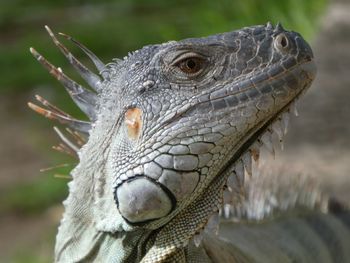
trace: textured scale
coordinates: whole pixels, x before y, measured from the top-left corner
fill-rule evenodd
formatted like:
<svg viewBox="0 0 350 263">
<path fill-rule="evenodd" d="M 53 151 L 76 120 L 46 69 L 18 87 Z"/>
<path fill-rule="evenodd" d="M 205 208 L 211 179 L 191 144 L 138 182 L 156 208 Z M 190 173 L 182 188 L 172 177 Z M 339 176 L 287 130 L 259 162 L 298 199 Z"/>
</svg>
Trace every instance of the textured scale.
<svg viewBox="0 0 350 263">
<path fill-rule="evenodd" d="M 318 220 L 325 220 L 331 234 L 349 230 L 340 222 L 348 216 L 347 212 L 337 215 L 322 214 L 317 192 L 305 195 L 306 190 L 294 181 L 285 186 L 283 177 L 274 180 L 276 184 L 256 183 L 253 167 L 259 159 L 259 149 L 262 144 L 274 155 L 273 132 L 281 143 L 287 130 L 289 106 L 296 113 L 294 101 L 305 92 L 315 77 L 316 70 L 311 49 L 298 33 L 287 31 L 279 24 L 275 27 L 269 24 L 261 26 L 255 26 L 202 38 L 188 39 L 147 46 L 128 55 L 122 60 L 116 59 L 105 65 L 87 48 L 69 36 L 61 34 L 82 49 L 96 66 L 98 73 L 94 73 L 75 58 L 47 26 L 46 28 L 54 43 L 92 89 L 86 88 L 72 80 L 31 47 L 32 54 L 51 74 L 61 82 L 79 107 L 88 116 L 89 121 L 78 120 L 41 98 L 36 98 L 45 108 L 29 103 L 30 107 L 39 113 L 70 127 L 66 134 L 59 129 L 54 128 L 62 142 L 56 149 L 79 157 L 79 165 L 71 172 L 72 180 L 69 184 L 69 196 L 64 202 L 65 210 L 56 239 L 55 262 L 255 262 L 264 251 L 248 244 L 255 234 L 253 224 L 248 232 L 243 230 L 245 220 L 257 222 L 266 217 L 271 221 L 271 228 L 260 230 L 258 222 L 256 234 L 278 236 L 274 231 L 283 223 L 275 223 L 273 213 L 288 214 L 291 210 L 302 223 L 291 226 L 294 218 L 286 220 L 287 235 L 293 238 L 288 229 L 305 228 L 303 215 L 299 215 L 299 208 L 303 207 Z M 295 249 L 301 245 L 296 241 L 291 254 L 283 242 L 267 248 L 283 258 L 292 260 L 309 259 L 304 250 Z M 321 249 L 322 233 L 305 237 L 309 244 Z M 339 257 L 350 258 L 345 249 L 346 239 L 340 241 Z M 311 221 L 307 226 L 314 229 L 318 226 Z M 286 189 L 295 189 L 282 196 Z M 225 226 L 220 231 L 219 223 Z"/>
</svg>

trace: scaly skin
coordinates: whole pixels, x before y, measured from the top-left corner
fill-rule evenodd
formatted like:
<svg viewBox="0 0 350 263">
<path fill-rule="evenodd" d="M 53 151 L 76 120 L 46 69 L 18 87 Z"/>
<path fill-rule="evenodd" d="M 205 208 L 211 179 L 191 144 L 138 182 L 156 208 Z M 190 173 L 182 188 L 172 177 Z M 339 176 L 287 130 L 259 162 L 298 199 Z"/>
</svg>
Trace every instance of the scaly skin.
<svg viewBox="0 0 350 263">
<path fill-rule="evenodd" d="M 273 124 L 280 123 L 280 115 L 286 111 L 292 102 L 309 87 L 315 76 L 315 68 L 312 52 L 309 46 L 298 33 L 284 30 L 280 25 L 267 24 L 202 38 L 173 41 L 164 44 L 147 46 L 131 54 L 123 60 L 117 60 L 105 66 L 93 57 L 95 64 L 101 72 L 102 79 L 81 66 L 49 31 L 55 42 L 98 94 L 83 89 L 65 79 L 61 70 L 53 68 L 33 49 L 32 54 L 64 84 L 75 101 L 90 118 L 92 123 L 80 122 L 71 118 L 55 115 L 31 105 L 37 111 L 56 119 L 89 136 L 87 143 L 79 150 L 79 164 L 72 172 L 72 180 L 69 184 L 69 196 L 64 203 L 65 211 L 56 240 L 56 262 L 191 262 L 209 260 L 205 252 L 189 246 L 189 240 L 206 225 L 210 216 L 218 211 L 222 204 L 223 190 L 230 175 L 235 176 L 237 185 L 242 182 L 242 167 L 247 164 L 247 158 L 256 157 L 255 142 L 264 142 L 266 134 Z M 235 195 L 232 184 L 230 190 Z"/>
</svg>

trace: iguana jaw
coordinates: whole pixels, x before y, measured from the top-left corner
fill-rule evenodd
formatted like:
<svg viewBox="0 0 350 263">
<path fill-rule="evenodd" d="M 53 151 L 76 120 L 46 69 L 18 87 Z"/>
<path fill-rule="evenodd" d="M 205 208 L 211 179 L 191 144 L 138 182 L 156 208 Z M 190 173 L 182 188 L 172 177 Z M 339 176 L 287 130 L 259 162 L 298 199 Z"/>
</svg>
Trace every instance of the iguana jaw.
<svg viewBox="0 0 350 263">
<path fill-rule="evenodd" d="M 296 105 L 295 106 L 296 101 L 300 99 L 305 93 L 310 86 L 315 77 L 316 73 L 316 66 L 313 60 L 307 62 L 302 65 L 298 66 L 295 70 L 299 73 L 305 74 L 304 84 L 302 89 L 284 106 L 276 113 L 270 118 L 257 123 L 257 125 L 247 132 L 247 134 L 235 147 L 234 153 L 230 160 L 226 164 L 218 174 L 222 174 L 229 167 L 233 165 L 239 160 L 241 160 L 242 156 L 248 151 L 249 151 L 253 158 L 259 159 L 259 157 L 255 151 L 263 145 L 265 145 L 270 151 L 273 147 L 272 143 L 271 136 L 274 134 L 279 138 L 277 138 L 282 144 L 283 136 L 286 135 L 288 122 L 285 118 L 290 118 L 287 116 L 291 113 L 297 114 Z M 268 140 L 261 139 L 266 135 L 266 136 L 270 137 Z M 255 148 L 251 148 L 254 144 L 258 144 Z M 290 74 L 293 74 L 293 70 L 292 70 Z M 277 131 L 275 130 L 281 128 Z M 243 164 L 245 162 L 242 160 Z"/>
<path fill-rule="evenodd" d="M 274 132 L 282 143 L 282 138 L 287 131 L 287 123 L 282 124 L 289 115 L 294 112 L 296 115 L 295 102 L 307 91 L 315 77 L 316 71 L 315 62 L 312 60 L 294 68 L 299 73 L 304 74 L 303 84 L 295 95 L 281 109 L 268 119 L 262 121 L 249 131 L 245 137 L 238 143 L 237 143 L 232 151 L 234 153 L 226 164 L 217 174 L 211 184 L 220 184 L 220 186 L 216 191 L 221 201 L 215 200 L 214 192 L 211 197 L 208 192 L 212 185 L 194 202 L 197 203 L 212 203 L 212 210 L 206 211 L 207 215 L 206 220 L 198 225 L 196 230 L 187 230 L 188 239 L 192 238 L 195 245 L 199 246 L 203 237 L 203 229 L 210 234 L 217 234 L 219 225 L 219 214 L 226 218 L 230 217 L 232 212 L 235 207 L 237 200 L 239 200 L 244 181 L 245 173 L 251 173 L 251 162 L 247 162 L 245 157 L 257 160 L 259 157 L 259 150 L 262 145 L 271 150 L 272 145 L 272 141 L 267 142 L 261 139 L 266 135 L 270 138 Z M 193 211 L 191 217 L 195 218 L 203 216 L 203 214 L 197 214 Z M 275 124 L 282 129 L 275 133 Z M 190 213 L 192 208 L 185 210 L 183 214 Z M 166 227 L 170 230 L 173 227 L 171 223 Z M 229 198 L 225 197 L 225 193 L 229 193 Z M 187 217 L 180 213 L 179 217 Z M 292 69 L 290 74 L 294 73 Z M 176 217 L 174 224 L 176 226 Z"/>
<path fill-rule="evenodd" d="M 316 75 L 316 66 L 313 60 L 312 60 L 296 67 L 302 71 L 305 77 L 304 84 L 298 93 L 283 107 L 274 115 L 270 118 L 256 125 L 239 144 L 235 146 L 234 153 L 231 158 L 218 174 L 217 177 L 222 177 L 226 183 L 221 186 L 222 203 L 220 203 L 220 208 L 207 219 L 205 226 L 201 225 L 192 237 L 195 245 L 199 246 L 203 237 L 202 230 L 210 234 L 218 235 L 219 221 L 219 214 L 225 218 L 229 218 L 236 215 L 235 210 L 241 197 L 245 176 L 252 176 L 252 159 L 258 162 L 261 147 L 265 146 L 267 150 L 274 154 L 274 148 L 271 136 L 276 135 L 282 146 L 283 144 L 282 140 L 287 131 L 289 115 L 293 113 L 297 116 L 296 101 L 302 97 L 310 86 Z M 262 140 L 265 135 L 268 140 Z"/>
</svg>

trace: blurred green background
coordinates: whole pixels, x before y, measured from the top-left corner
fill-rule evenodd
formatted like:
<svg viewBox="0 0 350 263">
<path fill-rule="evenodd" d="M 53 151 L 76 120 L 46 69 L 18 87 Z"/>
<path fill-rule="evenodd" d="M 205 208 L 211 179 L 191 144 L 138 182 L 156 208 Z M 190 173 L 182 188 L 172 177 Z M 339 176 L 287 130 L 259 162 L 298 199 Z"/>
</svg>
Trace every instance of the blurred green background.
<svg viewBox="0 0 350 263">
<path fill-rule="evenodd" d="M 49 25 L 53 31 L 66 33 L 73 36 L 92 50 L 105 62 L 109 62 L 112 58 L 125 56 L 128 52 L 149 44 L 191 37 L 198 37 L 225 31 L 229 31 L 253 24 L 265 24 L 268 20 L 275 24 L 280 20 L 285 28 L 300 32 L 308 40 L 312 42 L 319 27 L 320 18 L 327 5 L 327 0 L 247 0 L 243 1 L 233 0 L 168 1 L 160 0 L 143 1 L 139 0 L 106 1 L 60 0 L 1 0 L 0 5 L 0 167 L 0 234 L 0 262 L 51 262 L 55 232 L 62 210 L 60 204 L 67 194 L 67 179 L 57 179 L 54 175 L 67 174 L 74 165 L 75 160 L 52 151 L 50 145 L 58 143 L 51 128 L 52 124 L 27 109 L 26 102 L 33 100 L 35 94 L 41 95 L 75 116 L 82 117 L 82 113 L 75 107 L 64 90 L 33 58 L 29 52 L 29 47 L 33 46 L 54 64 L 63 68 L 66 73 L 81 82 L 81 80 L 53 44 L 44 29 L 44 25 Z M 90 62 L 78 48 L 61 39 L 81 61 L 93 68 Z M 56 165 L 69 162 L 70 166 L 40 173 L 39 169 Z"/>
</svg>

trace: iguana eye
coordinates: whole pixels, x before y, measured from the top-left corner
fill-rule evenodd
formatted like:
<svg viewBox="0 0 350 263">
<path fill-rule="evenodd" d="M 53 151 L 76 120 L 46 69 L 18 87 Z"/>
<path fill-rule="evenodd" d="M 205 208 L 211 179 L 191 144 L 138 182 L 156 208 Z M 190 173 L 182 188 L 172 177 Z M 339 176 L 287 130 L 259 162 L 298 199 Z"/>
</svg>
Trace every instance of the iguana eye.
<svg viewBox="0 0 350 263">
<path fill-rule="evenodd" d="M 177 63 L 176 66 L 183 72 L 187 74 L 193 74 L 197 73 L 203 69 L 204 60 L 202 58 L 196 57 L 191 57 L 184 59 Z"/>
<path fill-rule="evenodd" d="M 182 54 L 175 59 L 171 64 L 174 69 L 180 73 L 181 73 L 188 77 L 195 77 L 202 73 L 206 66 L 208 61 L 206 57 L 197 53 L 193 52 L 188 52 L 183 54 Z"/>
</svg>

